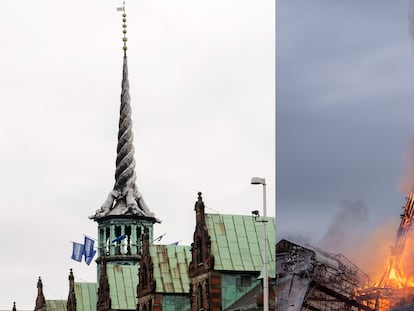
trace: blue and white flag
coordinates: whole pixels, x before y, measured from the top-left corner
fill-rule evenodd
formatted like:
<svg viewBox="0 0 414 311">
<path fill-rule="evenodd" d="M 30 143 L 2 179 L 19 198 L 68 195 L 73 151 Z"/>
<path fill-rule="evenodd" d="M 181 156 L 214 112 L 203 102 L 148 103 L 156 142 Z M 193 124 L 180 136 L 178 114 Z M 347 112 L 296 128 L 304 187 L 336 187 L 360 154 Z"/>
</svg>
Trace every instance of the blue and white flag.
<svg viewBox="0 0 414 311">
<path fill-rule="evenodd" d="M 71 258 L 81 263 L 84 252 L 84 245 L 79 243 L 73 242 L 73 250 Z"/>
<path fill-rule="evenodd" d="M 90 238 L 87 236 L 85 236 L 84 243 L 84 248 L 85 262 L 89 265 L 93 258 L 96 253 L 96 251 L 94 251 L 94 240 Z"/>
<path fill-rule="evenodd" d="M 119 242 L 127 237 L 125 236 L 127 235 L 123 235 L 116 237 L 113 241 L 112 239 L 112 243 Z"/>
<path fill-rule="evenodd" d="M 94 240 L 90 238 L 87 236 L 85 236 L 84 241 L 85 255 L 85 259 L 89 257 L 90 257 L 93 252 L 94 244 Z"/>
<path fill-rule="evenodd" d="M 85 261 L 87 265 L 91 265 L 90 264 L 93 258 L 96 253 L 95 249 L 94 251 L 93 249 L 92 252 L 89 257 L 86 257 L 86 254 L 85 257 Z"/>
</svg>

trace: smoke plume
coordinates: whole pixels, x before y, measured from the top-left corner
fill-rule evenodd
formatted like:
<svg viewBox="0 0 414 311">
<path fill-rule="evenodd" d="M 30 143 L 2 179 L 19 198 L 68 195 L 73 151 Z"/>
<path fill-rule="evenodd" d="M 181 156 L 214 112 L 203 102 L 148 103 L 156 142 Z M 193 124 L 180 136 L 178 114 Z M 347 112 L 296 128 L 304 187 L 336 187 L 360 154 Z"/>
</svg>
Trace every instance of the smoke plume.
<svg viewBox="0 0 414 311">
<path fill-rule="evenodd" d="M 378 281 L 381 277 L 390 254 L 390 248 L 393 244 L 398 226 L 398 218 L 389 221 L 369 232 L 364 229 L 368 219 L 368 209 L 365 203 L 360 200 L 352 201 L 346 200 L 342 200 L 339 209 L 324 235 L 317 245 L 321 249 L 334 253 L 342 253 L 362 270 L 369 275 L 371 281 Z"/>
<path fill-rule="evenodd" d="M 325 250 L 336 253 L 345 253 L 345 251 L 352 248 L 360 240 L 361 230 L 360 225 L 367 221 L 368 213 L 368 209 L 365 203 L 360 200 L 353 201 L 345 200 L 341 200 L 339 210 L 330 224 L 325 234 L 317 244 L 318 247 Z"/>
</svg>

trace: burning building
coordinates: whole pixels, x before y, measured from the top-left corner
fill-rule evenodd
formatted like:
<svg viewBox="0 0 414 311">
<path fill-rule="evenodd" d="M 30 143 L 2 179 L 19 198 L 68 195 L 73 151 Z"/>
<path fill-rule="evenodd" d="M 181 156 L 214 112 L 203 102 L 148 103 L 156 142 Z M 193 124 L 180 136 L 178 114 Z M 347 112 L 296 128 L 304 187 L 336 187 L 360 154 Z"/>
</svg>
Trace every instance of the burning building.
<svg viewBox="0 0 414 311">
<path fill-rule="evenodd" d="M 414 193 L 410 192 L 406 199 L 406 203 L 403 207 L 403 213 L 400 215 L 401 219 L 400 223 L 394 243 L 382 277 L 378 284 L 378 288 L 383 289 L 387 289 L 389 293 L 388 297 L 391 307 L 403 306 L 414 301 L 414 276 L 412 271 L 408 272 L 408 268 L 412 265 L 411 260 L 408 255 L 412 251 L 409 245 L 410 236 L 414 215 Z"/>
<path fill-rule="evenodd" d="M 276 305 L 278 311 L 299 311 L 364 310 L 382 311 L 395 310 L 414 310 L 414 309 L 394 309 L 414 302 L 414 270 L 409 268 L 413 259 L 406 255 L 410 253 L 409 240 L 414 214 L 414 194 L 410 193 L 404 206 L 400 224 L 397 233 L 389 258 L 384 264 L 385 268 L 379 280 L 372 280 L 354 264 L 341 254 L 333 254 L 307 245 L 302 246 L 286 240 L 281 240 L 276 246 L 276 273 Z"/>
<path fill-rule="evenodd" d="M 369 277 L 350 261 L 342 255 L 337 255 L 325 252 L 310 246 L 302 246 L 286 240 L 281 240 L 276 246 L 276 261 L 277 279 L 276 286 L 277 300 L 276 305 L 278 311 L 292 311 L 309 310 L 313 311 L 328 310 L 364 310 L 368 311 L 375 310 L 375 301 L 359 299 L 356 294 L 358 289 L 369 285 Z"/>
</svg>

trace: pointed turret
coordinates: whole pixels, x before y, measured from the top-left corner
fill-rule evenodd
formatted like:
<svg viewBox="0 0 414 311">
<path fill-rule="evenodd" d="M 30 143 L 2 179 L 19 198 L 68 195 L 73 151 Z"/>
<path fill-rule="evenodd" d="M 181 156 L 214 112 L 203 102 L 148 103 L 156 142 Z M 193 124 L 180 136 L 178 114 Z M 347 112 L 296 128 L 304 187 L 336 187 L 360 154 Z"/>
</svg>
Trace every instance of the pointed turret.
<svg viewBox="0 0 414 311">
<path fill-rule="evenodd" d="M 69 292 L 67 302 L 67 311 L 76 311 L 76 297 L 75 292 L 74 277 L 72 269 L 70 269 L 70 273 L 68 278 L 69 282 Z"/>
<path fill-rule="evenodd" d="M 205 207 L 202 196 L 202 192 L 198 192 L 198 198 L 195 204 L 196 220 L 196 226 L 195 231 L 193 235 L 193 242 L 191 245 L 192 260 L 189 265 L 189 276 L 193 277 L 211 270 L 214 268 L 214 257 L 211 253 L 211 239 L 206 225 L 205 216 Z"/>
<path fill-rule="evenodd" d="M 206 223 L 205 205 L 202 197 L 202 193 L 198 191 L 198 198 L 195 204 L 196 220 L 196 225 L 191 246 L 191 255 L 192 259 L 190 263 L 188 272 L 190 279 L 190 293 L 191 311 L 202 310 L 221 310 L 221 290 L 212 289 L 220 284 L 220 278 L 214 275 L 214 265 L 215 259 L 211 251 L 211 240 Z"/>
<path fill-rule="evenodd" d="M 107 275 L 107 268 L 106 261 L 102 261 L 104 262 L 100 265 L 101 267 L 100 275 L 99 279 L 98 298 L 96 308 L 97 311 L 106 311 L 111 309 L 110 287 Z"/>
<path fill-rule="evenodd" d="M 46 310 L 46 301 L 43 292 L 43 286 L 42 281 L 40 276 L 37 283 L 37 288 L 38 292 L 36 300 L 35 309 L 33 310 L 38 311 L 42 311 Z"/>
<path fill-rule="evenodd" d="M 139 281 L 137 287 L 137 293 L 138 301 L 142 297 L 150 294 L 155 290 L 156 286 L 156 282 L 154 278 L 154 269 L 152 259 L 150 254 L 150 250 L 149 233 L 148 228 L 145 228 L 142 240 L 142 258 L 140 262 L 140 266 L 138 276 Z"/>
</svg>

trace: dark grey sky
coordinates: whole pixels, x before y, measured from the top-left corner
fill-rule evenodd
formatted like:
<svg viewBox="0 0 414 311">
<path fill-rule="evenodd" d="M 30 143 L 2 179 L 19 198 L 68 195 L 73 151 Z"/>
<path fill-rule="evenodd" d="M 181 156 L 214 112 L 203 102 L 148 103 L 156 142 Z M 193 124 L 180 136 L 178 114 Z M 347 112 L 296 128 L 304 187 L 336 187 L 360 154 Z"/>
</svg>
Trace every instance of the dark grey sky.
<svg viewBox="0 0 414 311">
<path fill-rule="evenodd" d="M 361 233 L 369 233 L 390 220 L 398 222 L 401 209 L 405 202 L 404 194 L 398 190 L 398 183 L 406 166 L 405 157 L 414 137 L 414 51 L 409 29 L 410 1 L 366 1 L 278 0 L 276 18 L 277 143 L 277 208 L 278 238 L 301 237 L 315 244 L 327 233 L 354 201 L 356 206 L 367 208 L 363 213 L 352 213 L 356 217 L 365 216 L 357 221 L 346 220 L 348 232 L 357 230 Z"/>
</svg>

